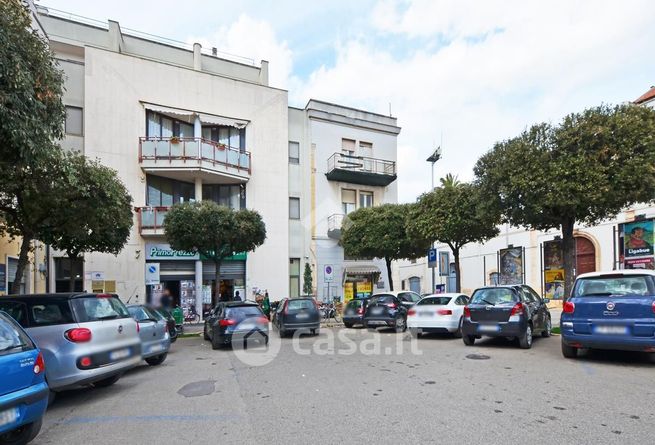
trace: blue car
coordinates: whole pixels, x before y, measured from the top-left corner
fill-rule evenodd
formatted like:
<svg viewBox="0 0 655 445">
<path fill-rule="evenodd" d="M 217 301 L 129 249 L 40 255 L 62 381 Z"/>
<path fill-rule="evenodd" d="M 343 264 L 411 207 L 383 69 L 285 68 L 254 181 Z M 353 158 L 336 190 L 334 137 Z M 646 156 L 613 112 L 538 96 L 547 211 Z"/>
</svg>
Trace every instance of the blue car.
<svg viewBox="0 0 655 445">
<path fill-rule="evenodd" d="M 560 325 L 561 331 L 561 345 L 563 357 L 576 358 L 579 350 L 585 348 L 636 351 L 655 353 L 655 271 L 645 270 L 623 270 L 610 272 L 598 272 L 580 275 L 576 280 L 571 294 L 571 298 L 564 302 Z"/>
<path fill-rule="evenodd" d="M 39 432 L 48 403 L 49 389 L 45 380 L 45 368 L 42 354 L 28 335 L 15 321 L 4 312 L 0 312 L 0 377 L 0 433 L 0 445 L 15 445 L 26 444 L 33 440 Z"/>
</svg>

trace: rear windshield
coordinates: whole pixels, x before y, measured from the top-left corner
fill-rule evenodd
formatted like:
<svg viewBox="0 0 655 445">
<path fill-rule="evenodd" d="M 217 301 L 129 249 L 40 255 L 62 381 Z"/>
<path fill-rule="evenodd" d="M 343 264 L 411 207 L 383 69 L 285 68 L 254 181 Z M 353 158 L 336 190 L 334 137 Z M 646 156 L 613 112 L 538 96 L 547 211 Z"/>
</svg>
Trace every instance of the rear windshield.
<svg viewBox="0 0 655 445">
<path fill-rule="evenodd" d="M 102 296 L 102 297 L 91 296 L 74 298 L 71 301 L 79 323 L 104 320 L 123 318 L 130 318 L 130 314 L 124 304 L 115 296 L 108 297 Z"/>
<path fill-rule="evenodd" d="M 654 294 L 653 284 L 649 276 L 643 275 L 632 275 L 628 276 L 620 275 L 609 275 L 597 277 L 578 279 L 575 285 L 573 293 L 573 297 L 600 296 L 631 296 L 650 295 Z"/>
<path fill-rule="evenodd" d="M 14 320 L 4 313 L 0 312 L 0 356 L 12 354 L 34 349 L 35 347 L 31 340 Z"/>
<path fill-rule="evenodd" d="M 315 309 L 316 307 L 312 300 L 304 299 L 289 299 L 287 309 L 290 310 L 300 310 Z"/>
<path fill-rule="evenodd" d="M 354 300 L 350 300 L 347 305 L 348 308 L 358 308 L 362 306 L 363 304 L 363 300 L 359 299 L 352 299 Z"/>
<path fill-rule="evenodd" d="M 127 308 L 129 313 L 134 319 L 138 321 L 151 320 L 155 320 L 155 321 L 164 319 L 163 317 L 155 311 L 143 306 L 131 306 Z"/>
<path fill-rule="evenodd" d="M 262 311 L 256 306 L 238 306 L 236 307 L 227 307 L 225 313 L 225 317 L 231 319 L 236 319 L 238 320 L 254 316 L 263 316 Z"/>
<path fill-rule="evenodd" d="M 29 301 L 25 302 L 7 301 L 0 302 L 0 310 L 7 313 L 23 327 L 31 327 L 44 326 L 75 323 L 74 318 L 67 300 L 55 299 L 50 301 Z"/>
<path fill-rule="evenodd" d="M 501 304 L 514 303 L 519 301 L 518 296 L 509 288 L 485 288 L 476 290 L 471 298 L 470 304 L 498 305 Z"/>
<path fill-rule="evenodd" d="M 11 301 L 0 301 L 0 311 L 4 312 L 19 323 L 23 327 L 27 327 L 27 305 L 21 302 Z"/>
<path fill-rule="evenodd" d="M 395 298 L 391 295 L 382 295 L 380 296 L 372 297 L 369 301 L 369 305 L 380 304 L 386 304 L 393 303 Z"/>
<path fill-rule="evenodd" d="M 426 297 L 421 300 L 416 304 L 418 305 L 446 305 L 450 303 L 451 297 Z"/>
</svg>

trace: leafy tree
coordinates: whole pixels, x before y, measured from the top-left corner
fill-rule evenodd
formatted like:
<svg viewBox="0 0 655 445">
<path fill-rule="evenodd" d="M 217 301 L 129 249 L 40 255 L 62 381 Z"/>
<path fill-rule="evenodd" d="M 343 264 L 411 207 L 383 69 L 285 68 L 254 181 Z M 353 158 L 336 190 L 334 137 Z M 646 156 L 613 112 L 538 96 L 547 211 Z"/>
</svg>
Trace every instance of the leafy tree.
<svg viewBox="0 0 655 445">
<path fill-rule="evenodd" d="M 444 187 L 456 187 L 460 185 L 462 183 L 457 179 L 457 175 L 454 175 L 450 173 L 447 173 L 445 177 L 440 179 L 441 186 Z"/>
<path fill-rule="evenodd" d="M 603 105 L 566 116 L 558 125 L 542 124 L 534 125 L 516 137 L 496 144 L 493 149 L 480 158 L 475 167 L 477 181 L 486 194 L 487 202 L 496 204 L 501 211 L 505 222 L 538 230 L 557 228 L 562 231 L 565 274 L 565 295 L 569 294 L 574 281 L 575 253 L 574 227 L 576 223 L 592 225 L 611 217 L 633 203 L 654 201 L 655 197 L 655 110 L 633 105 L 609 106 Z"/>
<path fill-rule="evenodd" d="M 173 205 L 167 214 L 163 225 L 167 239 L 173 249 L 197 253 L 213 261 L 216 267 L 216 296 L 220 291 L 220 267 L 224 259 L 236 253 L 253 251 L 266 240 L 266 230 L 264 222 L 258 212 L 246 209 L 236 211 L 209 200 L 199 202 L 190 202 Z"/>
<path fill-rule="evenodd" d="M 56 207 L 53 217 L 46 220 L 42 231 L 41 240 L 51 245 L 55 248 L 66 252 L 71 262 L 85 252 L 89 251 L 117 254 L 121 251 L 129 236 L 133 221 L 131 204 L 132 198 L 124 185 L 117 177 L 115 171 L 76 153 L 66 153 L 56 180 L 60 192 L 50 198 L 57 200 Z M 69 290 L 74 291 L 74 277 L 71 273 Z"/>
<path fill-rule="evenodd" d="M 349 214 L 347 220 L 343 225 L 341 243 L 347 256 L 384 258 L 390 287 L 393 291 L 393 282 L 391 270 L 391 262 L 400 259 L 411 259 L 425 256 L 431 241 L 422 237 L 411 237 L 406 228 L 407 220 L 412 204 L 385 204 L 380 206 L 359 209 Z"/>
<path fill-rule="evenodd" d="M 436 188 L 432 191 L 421 196 L 412 211 L 411 216 L 408 220 L 408 231 L 418 237 L 433 240 L 437 240 L 448 245 L 453 253 L 456 275 L 456 292 L 461 292 L 460 255 L 460 249 L 468 243 L 484 241 L 498 235 L 497 225 L 500 220 L 499 214 L 492 208 L 485 205 L 479 189 L 476 185 L 469 183 L 458 183 Z"/>
<path fill-rule="evenodd" d="M 313 281 L 311 267 L 309 263 L 305 263 L 303 278 L 303 295 L 311 295 L 313 290 Z"/>
</svg>

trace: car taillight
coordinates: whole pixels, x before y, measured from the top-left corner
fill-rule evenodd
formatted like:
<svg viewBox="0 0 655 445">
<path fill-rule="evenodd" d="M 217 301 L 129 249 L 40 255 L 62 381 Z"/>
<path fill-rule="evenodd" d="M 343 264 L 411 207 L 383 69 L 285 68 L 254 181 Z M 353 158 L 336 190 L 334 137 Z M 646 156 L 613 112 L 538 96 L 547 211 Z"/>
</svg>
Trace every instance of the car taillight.
<svg viewBox="0 0 655 445">
<path fill-rule="evenodd" d="M 511 316 L 520 315 L 523 311 L 523 304 L 521 303 L 516 303 L 512 309 L 510 315 Z"/>
<path fill-rule="evenodd" d="M 263 316 L 261 316 L 256 319 L 257 324 L 258 323 L 263 324 L 268 324 L 269 321 L 267 317 Z"/>
<path fill-rule="evenodd" d="M 392 309 L 394 309 L 398 306 L 394 303 L 388 303 L 387 306 Z"/>
<path fill-rule="evenodd" d="M 652 306 L 653 313 L 655 313 L 655 301 L 653 301 Z"/>
<path fill-rule="evenodd" d="M 69 330 L 65 332 L 65 336 L 68 340 L 72 342 L 77 343 L 89 342 L 92 338 L 92 334 L 90 330 L 86 328 L 75 328 Z"/>
<path fill-rule="evenodd" d="M 35 375 L 41 374 L 45 369 L 45 365 L 42 353 L 40 351 L 34 363 L 33 371 Z"/>
<path fill-rule="evenodd" d="M 408 315 L 412 316 L 416 314 L 416 310 L 412 309 L 411 309 L 408 311 Z"/>
<path fill-rule="evenodd" d="M 218 322 L 221 327 L 225 327 L 234 325 L 236 324 L 236 320 L 230 319 L 222 319 Z"/>
<path fill-rule="evenodd" d="M 563 303 L 563 313 L 571 314 L 574 313 L 575 309 L 575 305 L 573 302 L 567 301 Z M 655 304 L 654 302 L 653 309 L 655 312 Z"/>
<path fill-rule="evenodd" d="M 357 309 L 357 314 L 361 315 L 362 313 L 363 315 L 364 311 L 362 307 L 361 307 Z"/>
<path fill-rule="evenodd" d="M 467 306 L 465 306 L 464 309 L 464 315 L 465 317 L 469 317 L 470 319 L 471 315 L 470 308 Z"/>
<path fill-rule="evenodd" d="M 81 367 L 87 368 L 91 366 L 92 362 L 90 358 L 91 357 L 84 357 L 82 358 L 81 358 L 79 363 Z"/>
<path fill-rule="evenodd" d="M 437 314 L 440 315 L 452 315 L 452 311 L 447 309 L 439 309 L 438 311 L 437 309 Z"/>
</svg>

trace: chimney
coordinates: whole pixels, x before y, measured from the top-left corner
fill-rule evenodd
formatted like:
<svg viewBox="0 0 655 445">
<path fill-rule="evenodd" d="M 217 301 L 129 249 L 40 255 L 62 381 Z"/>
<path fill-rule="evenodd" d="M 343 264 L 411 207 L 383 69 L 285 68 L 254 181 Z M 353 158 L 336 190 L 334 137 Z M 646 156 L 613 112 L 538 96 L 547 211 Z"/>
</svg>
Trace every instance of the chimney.
<svg viewBox="0 0 655 445">
<path fill-rule="evenodd" d="M 262 85 L 268 86 L 269 84 L 269 62 L 265 60 L 261 60 L 261 64 L 259 78 L 259 83 Z"/>
<path fill-rule="evenodd" d="M 117 52 L 122 52 L 124 45 L 122 34 L 118 21 L 108 20 L 108 40 L 109 38 L 108 46 L 110 50 Z"/>
<path fill-rule="evenodd" d="M 200 43 L 194 43 L 193 48 L 193 66 L 194 70 L 201 71 L 202 67 L 202 62 L 201 60 L 202 56 L 201 49 L 202 48 Z"/>
</svg>

